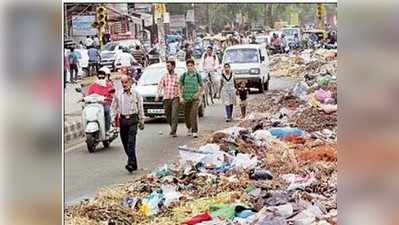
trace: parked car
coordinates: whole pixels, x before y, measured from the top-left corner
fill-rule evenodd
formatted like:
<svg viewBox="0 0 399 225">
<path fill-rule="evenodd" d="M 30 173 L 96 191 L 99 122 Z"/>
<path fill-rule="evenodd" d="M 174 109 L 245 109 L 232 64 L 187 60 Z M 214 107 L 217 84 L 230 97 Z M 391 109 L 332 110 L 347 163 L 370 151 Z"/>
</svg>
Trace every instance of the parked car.
<svg viewBox="0 0 399 225">
<path fill-rule="evenodd" d="M 100 52 L 101 58 L 100 65 L 109 67 L 112 71 L 115 71 L 116 69 L 115 63 L 116 55 L 121 53 L 123 48 L 134 49 L 138 44 L 142 49 L 143 47 L 140 41 L 135 39 L 131 39 L 129 40 L 125 40 L 114 42 L 110 42 L 105 45 L 101 50 L 101 54 Z"/>
<path fill-rule="evenodd" d="M 247 87 L 253 87 L 258 88 L 260 93 L 269 88 L 270 72 L 269 60 L 268 55 L 265 47 L 261 45 L 251 44 L 246 45 L 235 45 L 227 48 L 225 51 L 222 64 L 229 63 L 232 69 L 236 81 L 243 80 L 247 80 Z"/>
<path fill-rule="evenodd" d="M 155 101 L 158 83 L 166 72 L 166 63 L 158 63 L 149 66 L 145 68 L 143 73 L 137 84 L 136 89 L 139 94 L 143 97 L 143 103 L 145 116 L 150 117 L 165 117 L 165 112 L 161 95 L 159 101 Z M 179 77 L 186 71 L 186 64 L 183 62 L 177 62 L 176 65 L 175 71 Z M 199 117 L 203 117 L 205 113 L 206 104 L 205 103 L 205 93 L 201 98 L 198 111 Z M 179 111 L 179 117 L 184 117 L 183 105 L 181 103 Z M 205 74 L 201 71 L 199 71 L 203 81 L 207 80 Z"/>
</svg>

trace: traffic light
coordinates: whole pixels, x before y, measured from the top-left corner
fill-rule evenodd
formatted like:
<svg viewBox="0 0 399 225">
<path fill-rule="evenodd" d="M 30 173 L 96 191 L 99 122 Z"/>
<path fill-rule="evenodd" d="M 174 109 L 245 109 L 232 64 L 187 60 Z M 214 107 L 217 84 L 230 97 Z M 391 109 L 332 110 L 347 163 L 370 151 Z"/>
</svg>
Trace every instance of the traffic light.
<svg viewBox="0 0 399 225">
<path fill-rule="evenodd" d="M 100 28 L 105 26 L 107 18 L 107 12 L 105 7 L 101 6 L 100 6 L 96 8 L 96 18 L 97 26 L 100 27 Z"/>
<path fill-rule="evenodd" d="M 317 6 L 316 15 L 319 20 L 321 20 L 324 14 L 324 7 L 322 3 L 318 3 Z"/>
</svg>

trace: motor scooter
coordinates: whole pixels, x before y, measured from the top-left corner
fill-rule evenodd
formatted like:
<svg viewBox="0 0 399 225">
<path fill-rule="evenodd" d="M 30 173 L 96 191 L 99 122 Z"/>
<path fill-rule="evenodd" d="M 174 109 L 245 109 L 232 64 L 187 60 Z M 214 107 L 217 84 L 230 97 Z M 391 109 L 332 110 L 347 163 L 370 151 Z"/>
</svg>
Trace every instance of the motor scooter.
<svg viewBox="0 0 399 225">
<path fill-rule="evenodd" d="M 118 130 L 111 126 L 108 132 L 105 131 L 105 127 L 104 108 L 103 104 L 105 97 L 97 94 L 92 94 L 88 96 L 85 96 L 79 101 L 85 103 L 82 112 L 82 117 L 83 127 L 85 134 L 86 138 L 86 142 L 88 150 L 91 153 L 95 151 L 98 144 L 102 142 L 104 148 L 108 148 L 111 142 L 118 137 Z M 81 88 L 74 89 L 84 95 Z"/>
</svg>

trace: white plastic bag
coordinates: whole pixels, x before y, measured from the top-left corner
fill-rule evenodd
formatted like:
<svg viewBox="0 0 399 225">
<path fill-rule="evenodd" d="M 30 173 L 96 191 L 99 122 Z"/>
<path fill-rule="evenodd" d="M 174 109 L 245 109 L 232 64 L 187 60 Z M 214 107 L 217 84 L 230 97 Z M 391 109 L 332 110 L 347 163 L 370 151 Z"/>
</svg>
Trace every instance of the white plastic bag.
<svg viewBox="0 0 399 225">
<path fill-rule="evenodd" d="M 239 153 L 233 160 L 232 165 L 233 167 L 247 169 L 254 169 L 256 166 L 258 162 L 258 161 L 256 158 L 256 157 L 251 158 L 249 154 L 245 154 Z"/>
</svg>

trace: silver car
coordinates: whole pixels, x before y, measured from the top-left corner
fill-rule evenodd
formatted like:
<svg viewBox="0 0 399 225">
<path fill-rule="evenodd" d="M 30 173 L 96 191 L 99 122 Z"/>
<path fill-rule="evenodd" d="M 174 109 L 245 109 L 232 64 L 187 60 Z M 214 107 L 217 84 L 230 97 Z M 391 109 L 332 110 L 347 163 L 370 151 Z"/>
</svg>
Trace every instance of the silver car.
<svg viewBox="0 0 399 225">
<path fill-rule="evenodd" d="M 143 98 L 144 112 L 146 117 L 164 117 L 165 113 L 162 96 L 161 95 L 159 101 L 155 101 L 156 94 L 157 90 L 157 86 L 163 75 L 166 74 L 166 63 L 156 63 L 158 64 L 153 64 L 147 67 L 144 71 L 138 82 L 136 89 Z M 205 113 L 206 104 L 205 103 L 205 93 L 201 98 L 198 111 L 199 117 L 203 117 Z M 175 70 L 179 77 L 186 71 L 186 66 L 184 62 L 177 62 Z M 184 117 L 183 105 L 181 103 L 179 111 L 179 117 Z M 199 72 L 205 85 L 206 76 L 203 72 L 199 71 Z"/>
</svg>

